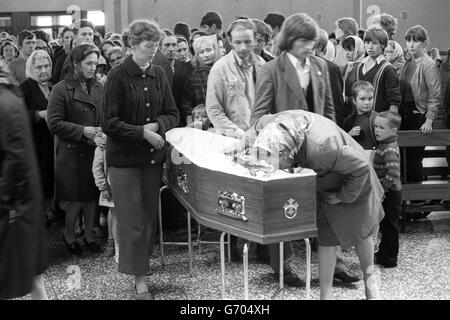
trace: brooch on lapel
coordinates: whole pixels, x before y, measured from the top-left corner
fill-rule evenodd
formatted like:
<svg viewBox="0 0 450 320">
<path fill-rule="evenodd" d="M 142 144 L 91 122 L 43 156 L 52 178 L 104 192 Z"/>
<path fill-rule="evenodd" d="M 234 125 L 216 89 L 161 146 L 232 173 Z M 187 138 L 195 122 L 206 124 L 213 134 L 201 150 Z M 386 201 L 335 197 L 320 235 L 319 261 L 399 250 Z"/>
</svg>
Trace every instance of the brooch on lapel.
<svg viewBox="0 0 450 320">
<path fill-rule="evenodd" d="M 323 76 L 322 75 L 321 71 L 317 71 L 317 75 L 319 76 Z"/>
</svg>

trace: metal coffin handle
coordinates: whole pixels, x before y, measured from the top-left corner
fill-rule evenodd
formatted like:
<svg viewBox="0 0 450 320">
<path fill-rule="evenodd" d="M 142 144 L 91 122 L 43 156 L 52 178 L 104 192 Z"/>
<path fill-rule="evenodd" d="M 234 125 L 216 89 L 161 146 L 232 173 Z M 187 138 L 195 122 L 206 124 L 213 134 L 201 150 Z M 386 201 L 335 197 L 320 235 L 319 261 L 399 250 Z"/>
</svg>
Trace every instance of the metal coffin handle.
<svg viewBox="0 0 450 320">
<path fill-rule="evenodd" d="M 186 173 L 184 172 L 182 168 L 178 168 L 177 175 L 177 184 L 183 192 L 184 194 L 188 194 L 189 193 L 187 177 Z"/>
<path fill-rule="evenodd" d="M 245 222 L 249 219 L 245 216 L 245 196 L 240 196 L 236 193 L 227 191 L 222 191 L 218 190 L 218 197 L 217 201 L 218 207 L 216 208 L 216 212 L 231 218 Z"/>
</svg>

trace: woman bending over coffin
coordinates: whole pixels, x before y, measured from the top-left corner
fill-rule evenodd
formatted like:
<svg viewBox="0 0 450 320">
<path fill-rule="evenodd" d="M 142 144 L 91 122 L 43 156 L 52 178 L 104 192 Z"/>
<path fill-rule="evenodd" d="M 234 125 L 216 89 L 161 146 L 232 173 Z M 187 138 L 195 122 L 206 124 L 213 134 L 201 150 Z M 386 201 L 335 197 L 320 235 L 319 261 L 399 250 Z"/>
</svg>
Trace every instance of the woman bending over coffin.
<svg viewBox="0 0 450 320">
<path fill-rule="evenodd" d="M 379 298 L 378 288 L 374 277 L 373 252 L 374 247 L 372 234 L 385 214 L 382 208 L 383 189 L 369 160 L 361 146 L 330 120 L 320 115 L 301 110 L 291 110 L 272 115 L 265 115 L 247 132 L 252 150 L 251 155 L 271 155 L 263 159 L 270 165 L 284 169 L 294 166 L 310 168 L 317 172 L 317 219 L 319 250 L 319 268 L 321 299 L 332 298 L 332 284 L 337 246 L 351 247 L 355 245 L 364 276 L 366 298 L 371 299 Z M 262 160 L 252 159 L 249 162 Z"/>
</svg>

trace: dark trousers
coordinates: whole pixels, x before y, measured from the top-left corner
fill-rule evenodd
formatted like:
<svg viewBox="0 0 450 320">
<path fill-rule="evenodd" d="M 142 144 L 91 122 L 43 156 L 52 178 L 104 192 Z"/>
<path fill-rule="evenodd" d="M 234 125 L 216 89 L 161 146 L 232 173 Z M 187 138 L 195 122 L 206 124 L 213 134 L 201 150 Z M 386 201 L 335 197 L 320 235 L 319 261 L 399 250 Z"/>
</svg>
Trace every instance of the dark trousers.
<svg viewBox="0 0 450 320">
<path fill-rule="evenodd" d="M 406 166 L 407 182 L 419 182 L 423 180 L 423 170 L 422 161 L 424 157 L 424 151 L 425 147 L 408 147 L 406 150 L 407 159 L 406 157 Z M 402 130 L 418 130 L 424 123 L 426 119 L 425 115 L 420 113 L 414 113 L 412 107 L 405 108 L 402 120 Z"/>
<path fill-rule="evenodd" d="M 110 177 L 113 197 L 117 214 L 119 245 L 119 260 L 118 271 L 122 273 L 138 276 L 146 275 L 149 271 L 149 257 L 152 253 L 156 232 L 158 207 L 159 203 L 159 193 L 163 170 L 162 164 L 154 166 L 123 168 L 110 167 Z"/>
<path fill-rule="evenodd" d="M 389 261 L 397 262 L 397 258 L 399 249 L 399 230 L 398 232 L 399 217 L 401 213 L 401 204 L 402 198 L 401 191 L 391 190 L 385 193 L 385 198 L 382 205 L 385 212 L 385 216 L 380 223 L 381 239 L 378 254 Z"/>
</svg>

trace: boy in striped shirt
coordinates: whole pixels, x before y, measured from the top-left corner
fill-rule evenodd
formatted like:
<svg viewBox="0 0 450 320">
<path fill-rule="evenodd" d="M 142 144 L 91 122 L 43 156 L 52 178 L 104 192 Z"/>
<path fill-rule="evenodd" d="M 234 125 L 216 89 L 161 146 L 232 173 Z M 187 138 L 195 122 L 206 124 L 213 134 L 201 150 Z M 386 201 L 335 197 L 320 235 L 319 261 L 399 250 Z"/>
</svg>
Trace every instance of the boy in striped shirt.
<svg viewBox="0 0 450 320">
<path fill-rule="evenodd" d="M 402 188 L 400 178 L 400 154 L 397 139 L 401 122 L 401 118 L 398 114 L 391 111 L 385 111 L 378 114 L 375 119 L 375 136 L 379 144 L 374 156 L 374 167 L 376 172 L 385 191 L 385 197 L 383 203 L 383 208 L 385 212 L 385 216 L 380 224 L 380 230 L 382 236 L 378 251 L 375 255 L 375 263 L 387 268 L 392 268 L 397 266 L 397 259 L 399 248 L 399 241 L 398 222 L 401 209 L 401 190 Z"/>
</svg>

